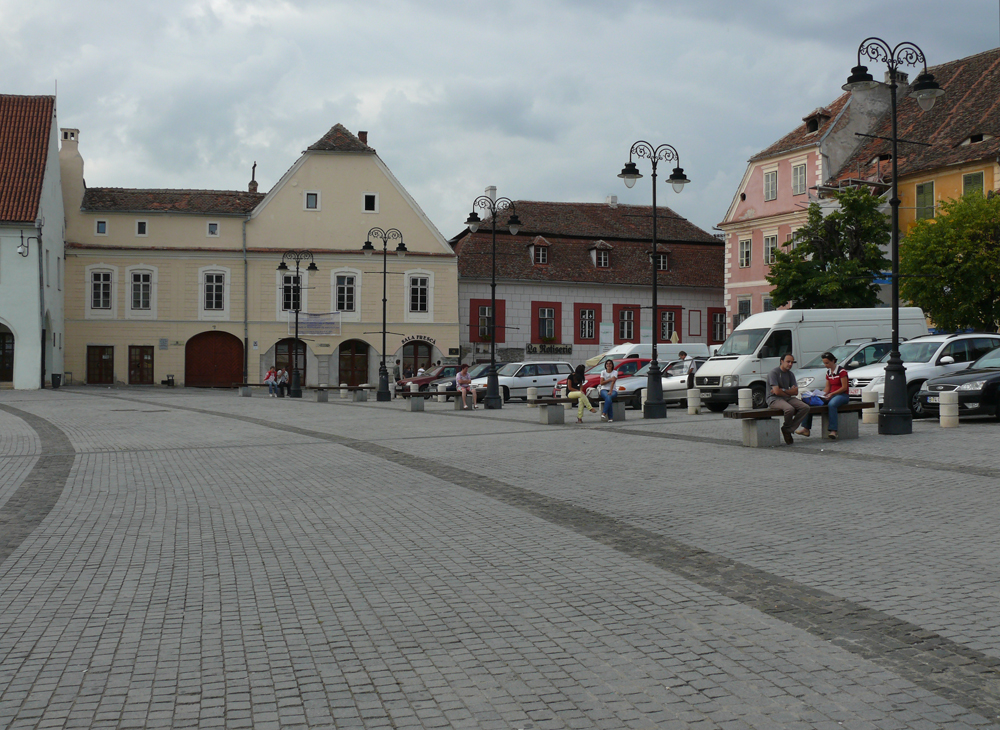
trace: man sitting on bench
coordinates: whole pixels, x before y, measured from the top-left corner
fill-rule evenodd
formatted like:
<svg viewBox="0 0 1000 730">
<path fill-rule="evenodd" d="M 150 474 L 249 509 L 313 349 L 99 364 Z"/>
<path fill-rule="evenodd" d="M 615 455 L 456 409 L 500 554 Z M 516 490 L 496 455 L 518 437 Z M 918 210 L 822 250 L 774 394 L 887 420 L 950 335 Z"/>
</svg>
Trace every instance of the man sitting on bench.
<svg viewBox="0 0 1000 730">
<path fill-rule="evenodd" d="M 784 424 L 780 429 L 786 444 L 794 443 L 792 432 L 796 430 L 807 416 L 809 412 L 809 407 L 797 397 L 798 393 L 797 381 L 791 369 L 795 361 L 794 356 L 790 353 L 786 353 L 782 358 L 779 366 L 771 371 L 768 376 L 768 391 L 766 400 L 768 406 L 782 411 L 784 415 Z"/>
</svg>

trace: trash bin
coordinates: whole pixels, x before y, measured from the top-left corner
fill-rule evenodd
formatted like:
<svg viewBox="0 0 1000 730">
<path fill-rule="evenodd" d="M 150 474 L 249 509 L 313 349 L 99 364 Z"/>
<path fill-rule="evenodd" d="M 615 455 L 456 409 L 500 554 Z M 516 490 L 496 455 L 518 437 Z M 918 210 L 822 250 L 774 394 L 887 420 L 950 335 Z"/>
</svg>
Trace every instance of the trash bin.
<svg viewBox="0 0 1000 730">
<path fill-rule="evenodd" d="M 51 375 L 51 383 L 54 390 L 60 388 L 62 375 L 55 373 Z"/>
<path fill-rule="evenodd" d="M 170 374 L 169 373 L 166 377 L 166 385 L 172 387 L 175 385 L 174 379 L 174 375 Z"/>
</svg>

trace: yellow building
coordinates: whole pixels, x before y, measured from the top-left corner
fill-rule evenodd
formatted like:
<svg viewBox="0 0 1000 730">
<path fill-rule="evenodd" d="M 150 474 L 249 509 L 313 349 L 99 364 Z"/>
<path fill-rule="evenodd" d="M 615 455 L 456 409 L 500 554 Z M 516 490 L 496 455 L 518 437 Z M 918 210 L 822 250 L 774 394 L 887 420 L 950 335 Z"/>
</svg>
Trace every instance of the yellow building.
<svg viewBox="0 0 1000 730">
<path fill-rule="evenodd" d="M 146 384 L 173 382 L 177 385 L 229 387 L 236 382 L 260 383 L 268 366 L 294 366 L 305 384 L 376 382 L 381 354 L 383 281 L 382 240 L 371 238 L 379 254 L 368 259 L 361 250 L 372 227 L 400 230 L 407 251 L 403 259 L 395 255 L 396 241 L 390 241 L 387 268 L 387 362 L 391 371 L 395 359 L 414 366 L 457 357 L 459 344 L 457 316 L 457 260 L 449 245 L 367 142 L 365 131 L 355 136 L 339 123 L 301 155 L 270 191 L 262 195 L 252 180 L 247 191 L 151 190 L 85 187 L 78 130 L 63 130 L 60 162 L 66 214 L 65 369 L 71 382 Z M 296 309 L 299 313 L 300 354 L 292 364 Z M 309 257 L 301 258 L 297 283 L 295 252 L 310 251 L 316 270 L 309 270 Z M 284 259 L 289 270 L 277 270 Z"/>
</svg>

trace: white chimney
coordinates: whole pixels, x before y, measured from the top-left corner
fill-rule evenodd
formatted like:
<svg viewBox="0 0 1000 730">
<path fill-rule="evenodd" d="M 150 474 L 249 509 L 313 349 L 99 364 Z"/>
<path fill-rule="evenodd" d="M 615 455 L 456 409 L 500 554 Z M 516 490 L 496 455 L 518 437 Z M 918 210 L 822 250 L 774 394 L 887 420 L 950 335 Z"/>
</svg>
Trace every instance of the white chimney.
<svg viewBox="0 0 1000 730">
<path fill-rule="evenodd" d="M 611 195 L 606 197 L 606 203 L 609 207 L 616 208 L 618 203 L 618 195 Z"/>
<path fill-rule="evenodd" d="M 495 202 L 496 200 L 497 187 L 495 185 L 491 185 L 486 187 L 485 191 L 485 195 Z"/>
</svg>

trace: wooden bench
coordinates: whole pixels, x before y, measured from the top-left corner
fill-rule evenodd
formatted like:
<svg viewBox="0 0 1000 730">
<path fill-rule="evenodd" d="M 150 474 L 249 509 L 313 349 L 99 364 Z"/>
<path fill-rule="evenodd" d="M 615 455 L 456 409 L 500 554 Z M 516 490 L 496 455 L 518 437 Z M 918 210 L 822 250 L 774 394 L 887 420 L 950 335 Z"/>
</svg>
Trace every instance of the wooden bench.
<svg viewBox="0 0 1000 730">
<path fill-rule="evenodd" d="M 741 420 L 743 424 L 742 433 L 744 446 L 757 448 L 779 446 L 781 443 L 780 422 L 775 419 L 783 417 L 783 412 L 775 408 L 746 410 L 728 410 L 723 413 L 724 418 Z M 859 414 L 863 409 L 875 407 L 874 403 L 865 402 L 861 403 L 851 403 L 838 407 L 839 424 L 838 433 L 838 440 L 859 439 Z M 822 418 L 820 433 L 827 433 L 829 406 L 809 406 L 809 413 L 814 415 L 819 414 Z"/>
</svg>

